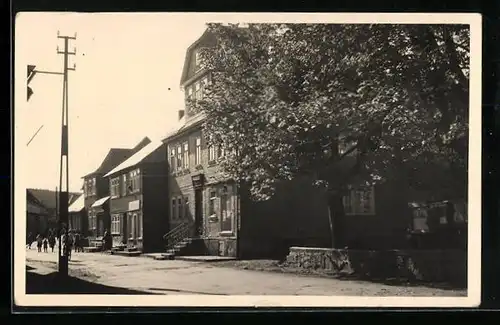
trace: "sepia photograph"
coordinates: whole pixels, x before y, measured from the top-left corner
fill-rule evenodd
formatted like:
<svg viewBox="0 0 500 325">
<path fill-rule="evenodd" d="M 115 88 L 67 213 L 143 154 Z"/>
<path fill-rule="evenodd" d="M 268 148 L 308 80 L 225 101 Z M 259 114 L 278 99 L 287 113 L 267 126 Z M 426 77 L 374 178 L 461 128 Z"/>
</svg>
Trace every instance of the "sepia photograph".
<svg viewBox="0 0 500 325">
<path fill-rule="evenodd" d="M 21 12 L 15 17 L 14 78 L 14 301 L 17 306 L 340 307 L 470 307 L 480 304 L 481 264 L 481 18 L 480 14 L 400 14 L 130 13 Z"/>
</svg>

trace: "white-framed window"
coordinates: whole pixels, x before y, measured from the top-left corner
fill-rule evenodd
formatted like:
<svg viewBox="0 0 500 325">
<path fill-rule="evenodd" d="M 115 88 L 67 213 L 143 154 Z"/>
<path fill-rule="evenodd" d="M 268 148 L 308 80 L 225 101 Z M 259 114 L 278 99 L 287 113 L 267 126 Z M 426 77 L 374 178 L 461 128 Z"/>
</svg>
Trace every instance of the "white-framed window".
<svg viewBox="0 0 500 325">
<path fill-rule="evenodd" d="M 181 170 L 183 166 L 182 161 L 182 148 L 181 146 L 177 146 L 177 157 L 176 166 L 176 170 L 179 171 Z"/>
<path fill-rule="evenodd" d="M 176 219 L 178 218 L 177 213 L 177 209 L 176 204 L 177 206 L 177 200 L 176 198 L 172 198 L 171 203 L 171 219 Z"/>
<path fill-rule="evenodd" d="M 115 177 L 115 178 L 110 179 L 110 194 L 112 198 L 115 198 L 120 196 L 120 179 L 119 177 Z"/>
<path fill-rule="evenodd" d="M 129 189 L 130 193 L 134 193 L 139 191 L 140 189 L 140 170 L 138 169 L 136 169 L 129 172 Z"/>
<path fill-rule="evenodd" d="M 195 140 L 195 164 L 196 166 L 201 165 L 201 137 L 197 137 Z"/>
<path fill-rule="evenodd" d="M 348 215 L 375 215 L 376 211 L 375 206 L 374 186 L 363 188 L 349 189 L 348 193 L 343 199 L 345 214 Z"/>
<path fill-rule="evenodd" d="M 121 218 L 120 214 L 113 214 L 111 217 L 111 233 L 114 234 L 120 234 L 121 232 Z"/>
<path fill-rule="evenodd" d="M 194 96 L 196 100 L 201 100 L 203 96 L 203 91 L 201 81 L 199 81 L 195 83 Z"/>
<path fill-rule="evenodd" d="M 127 174 L 123 174 L 121 178 L 122 178 L 121 187 L 121 194 L 122 196 L 126 196 L 127 194 L 127 183 L 128 185 L 127 178 Z"/>
<path fill-rule="evenodd" d="M 170 169 L 171 171 L 175 171 L 176 165 L 176 152 L 175 148 L 172 148 L 170 151 Z"/>
<path fill-rule="evenodd" d="M 94 177 L 86 180 L 85 181 L 85 190 L 86 196 L 91 196 L 96 195 L 97 190 L 96 183 L 96 178 Z"/>
<path fill-rule="evenodd" d="M 208 152 L 208 158 L 209 162 L 215 161 L 216 159 L 216 151 L 215 147 L 211 145 L 210 147 L 209 145 Z"/>
<path fill-rule="evenodd" d="M 215 191 L 211 191 L 209 196 L 208 209 L 208 215 L 211 216 L 216 214 L 216 210 L 215 206 L 216 206 L 217 195 Z"/>
<path fill-rule="evenodd" d="M 183 145 L 183 167 L 184 169 L 188 169 L 189 167 L 189 144 L 186 140 Z"/>
</svg>

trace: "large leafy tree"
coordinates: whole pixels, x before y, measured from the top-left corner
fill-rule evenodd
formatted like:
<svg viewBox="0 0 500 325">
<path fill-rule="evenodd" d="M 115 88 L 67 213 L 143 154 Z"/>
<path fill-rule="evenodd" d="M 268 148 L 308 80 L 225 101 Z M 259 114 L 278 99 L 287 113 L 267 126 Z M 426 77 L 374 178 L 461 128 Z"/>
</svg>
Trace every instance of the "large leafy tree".
<svg viewBox="0 0 500 325">
<path fill-rule="evenodd" d="M 467 132 L 468 128 L 469 36 L 468 26 L 448 25 L 379 25 L 303 24 L 251 24 L 246 26 L 210 24 L 208 28 L 217 38 L 217 46 L 202 51 L 202 59 L 212 74 L 212 81 L 203 99 L 192 104 L 206 114 L 205 132 L 211 144 L 223 147 L 226 153 L 220 164 L 221 170 L 234 179 L 248 184 L 252 195 L 257 201 L 272 198 L 277 182 L 308 174 L 318 185 L 324 185 L 329 203 L 332 227 L 340 240 L 343 219 L 342 192 L 346 185 L 356 181 L 369 182 L 397 179 L 402 187 L 433 191 L 451 188 L 460 195 L 466 192 Z"/>
</svg>

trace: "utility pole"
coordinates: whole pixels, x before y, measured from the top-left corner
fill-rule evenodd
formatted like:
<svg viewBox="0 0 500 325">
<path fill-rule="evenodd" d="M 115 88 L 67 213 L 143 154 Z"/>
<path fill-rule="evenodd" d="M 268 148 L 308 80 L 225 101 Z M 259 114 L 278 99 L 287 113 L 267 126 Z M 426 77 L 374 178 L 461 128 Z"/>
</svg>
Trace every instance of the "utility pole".
<svg viewBox="0 0 500 325">
<path fill-rule="evenodd" d="M 29 85 L 34 76 L 37 74 L 63 75 L 63 84 L 61 132 L 60 174 L 58 193 L 56 187 L 56 196 L 58 197 L 56 217 L 58 216 L 59 257 L 58 264 L 59 275 L 64 277 L 68 275 L 68 252 L 62 249 L 63 245 L 62 236 L 67 233 L 68 229 L 69 213 L 69 161 L 68 148 L 69 146 L 68 139 L 68 77 L 69 71 L 76 71 L 76 63 L 71 69 L 69 66 L 69 55 L 76 55 L 76 48 L 71 53 L 69 50 L 69 44 L 71 40 L 76 40 L 76 32 L 74 36 L 61 36 L 58 30 L 56 38 L 64 40 L 64 48 L 61 52 L 57 46 L 57 54 L 63 55 L 63 72 L 37 70 L 35 65 L 27 65 L 27 101 L 33 95 L 34 91 Z M 43 126 L 42 125 L 30 140 L 27 145 L 30 143 Z"/>
<path fill-rule="evenodd" d="M 58 220 L 60 245 L 61 247 L 63 235 L 68 236 L 69 202 L 69 150 L 68 131 L 69 127 L 68 108 L 68 72 L 71 70 L 75 71 L 76 65 L 73 66 L 73 68 L 69 68 L 68 61 L 70 55 L 76 55 L 76 49 L 72 52 L 69 51 L 69 44 L 70 40 L 76 40 L 76 36 L 61 36 L 58 31 L 57 39 L 62 39 L 64 42 L 64 48 L 61 52 L 57 48 L 57 53 L 63 55 L 63 84 L 61 132 L 60 176 L 59 183 L 59 218 Z M 58 267 L 59 275 L 64 277 L 68 276 L 68 252 L 64 249 L 59 255 L 59 260 Z M 65 182 L 62 181 L 64 177 Z"/>
</svg>

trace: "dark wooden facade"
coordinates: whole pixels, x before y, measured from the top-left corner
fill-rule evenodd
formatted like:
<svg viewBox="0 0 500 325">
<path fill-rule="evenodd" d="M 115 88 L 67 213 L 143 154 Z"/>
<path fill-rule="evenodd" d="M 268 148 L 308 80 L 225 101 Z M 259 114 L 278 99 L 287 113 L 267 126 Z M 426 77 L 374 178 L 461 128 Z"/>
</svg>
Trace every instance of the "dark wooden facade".
<svg viewBox="0 0 500 325">
<path fill-rule="evenodd" d="M 146 153 L 139 151 L 135 155 L 144 155 L 132 165 L 127 165 L 127 161 L 123 162 L 127 166 L 122 169 L 120 165 L 106 176 L 111 188 L 110 209 L 111 220 L 110 227 L 114 246 L 124 246 L 137 249 L 143 252 L 160 252 L 164 247 L 163 235 L 169 230 L 168 213 L 168 201 L 166 197 L 167 189 L 166 146 L 161 143 L 152 143 L 143 149 L 152 151 Z M 136 156 L 129 158 L 135 160 Z"/>
</svg>

